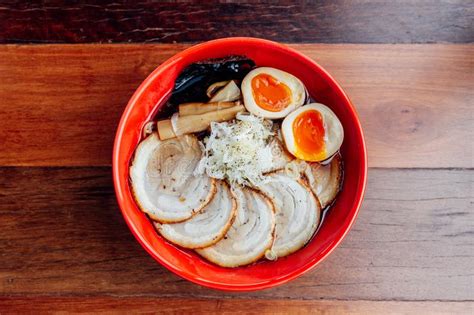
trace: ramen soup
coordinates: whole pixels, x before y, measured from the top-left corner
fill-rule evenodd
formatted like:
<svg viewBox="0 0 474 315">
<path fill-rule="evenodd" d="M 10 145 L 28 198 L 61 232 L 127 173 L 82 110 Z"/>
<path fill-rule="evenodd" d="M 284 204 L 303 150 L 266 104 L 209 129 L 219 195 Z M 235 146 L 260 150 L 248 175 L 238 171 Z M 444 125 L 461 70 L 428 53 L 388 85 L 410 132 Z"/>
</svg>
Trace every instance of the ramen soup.
<svg viewBox="0 0 474 315">
<path fill-rule="evenodd" d="M 250 59 L 240 56 L 230 56 L 223 59 L 205 61 L 189 65 L 177 78 L 170 99 L 164 104 L 154 120 L 145 125 L 142 140 L 137 147 L 130 165 L 130 182 L 137 205 L 152 221 L 158 233 L 168 241 L 181 247 L 193 250 L 205 259 L 223 267 L 237 267 L 253 263 L 261 259 L 275 260 L 291 254 L 305 246 L 317 231 L 325 212 L 329 210 L 342 185 L 343 164 L 339 149 L 344 139 L 344 130 L 338 118 L 330 108 L 311 99 L 302 81 L 290 73 L 270 67 L 259 67 Z"/>
</svg>

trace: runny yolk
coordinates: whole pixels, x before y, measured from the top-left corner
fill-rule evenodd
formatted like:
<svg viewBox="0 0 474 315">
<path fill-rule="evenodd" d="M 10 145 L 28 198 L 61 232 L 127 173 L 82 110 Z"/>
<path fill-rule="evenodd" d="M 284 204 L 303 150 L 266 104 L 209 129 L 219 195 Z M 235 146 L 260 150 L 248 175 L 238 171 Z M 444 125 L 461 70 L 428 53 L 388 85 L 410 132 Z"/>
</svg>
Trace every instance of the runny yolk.
<svg viewBox="0 0 474 315">
<path fill-rule="evenodd" d="M 251 82 L 252 88 L 253 97 L 258 106 L 265 110 L 273 112 L 278 112 L 284 109 L 289 106 L 291 102 L 291 98 L 292 94 L 290 88 L 285 84 L 279 81 L 270 75 L 262 73 L 254 77 Z"/>
<path fill-rule="evenodd" d="M 295 156 L 301 159 L 309 161 L 320 161 L 326 158 L 325 137 L 325 132 L 323 119 L 321 113 L 315 110 L 306 110 L 298 115 L 294 120 L 292 125 L 293 135 L 295 138 L 296 149 Z"/>
</svg>

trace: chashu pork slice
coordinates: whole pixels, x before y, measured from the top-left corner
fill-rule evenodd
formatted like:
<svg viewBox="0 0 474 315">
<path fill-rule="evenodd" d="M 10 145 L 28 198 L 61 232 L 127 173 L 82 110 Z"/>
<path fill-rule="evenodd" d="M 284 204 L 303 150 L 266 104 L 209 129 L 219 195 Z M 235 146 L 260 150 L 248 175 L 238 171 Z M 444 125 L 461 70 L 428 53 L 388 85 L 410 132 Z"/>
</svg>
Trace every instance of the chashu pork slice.
<svg viewBox="0 0 474 315">
<path fill-rule="evenodd" d="M 266 256 L 270 259 L 274 259 L 288 255 L 303 247 L 311 238 L 317 229 L 320 220 L 321 212 L 321 207 L 317 199 L 305 181 L 300 178 L 296 178 L 288 174 L 284 171 L 279 171 L 267 175 L 267 181 L 258 187 L 271 199 L 275 206 L 276 216 L 275 241 L 271 249 Z"/>
<path fill-rule="evenodd" d="M 210 202 L 216 191 L 215 180 L 205 175 L 194 176 L 193 172 L 201 156 L 201 152 L 197 138 L 193 136 L 187 136 L 161 141 L 155 131 L 139 144 L 135 152 L 134 158 L 130 168 L 130 180 L 134 196 L 140 208 L 154 220 L 164 223 L 180 222 L 188 219 L 200 211 Z"/>
<path fill-rule="evenodd" d="M 263 173 L 271 172 L 283 169 L 285 168 L 287 164 L 295 159 L 286 149 L 280 139 L 275 137 L 268 143 L 271 149 L 271 153 L 272 159 L 271 164 L 266 167 L 263 171 Z"/>
<path fill-rule="evenodd" d="M 231 227 L 224 238 L 212 246 L 205 248 L 196 250 L 201 256 L 218 265 L 224 267 L 236 267 L 249 264 L 256 261 L 264 256 L 265 252 L 272 246 L 274 238 L 275 218 L 273 205 L 269 199 L 259 192 L 248 188 L 234 188 L 234 192 L 237 202 L 237 210 L 236 217 Z"/>
<path fill-rule="evenodd" d="M 228 184 L 223 181 L 218 181 L 216 186 L 217 190 L 212 200 L 205 206 L 201 212 L 195 215 L 190 219 L 180 223 L 163 224 L 156 222 L 155 225 L 160 234 L 169 241 L 180 246 L 193 249 L 207 247 L 217 242 L 222 239 L 229 229 L 235 216 L 237 204 Z"/>
<path fill-rule="evenodd" d="M 308 180 L 311 188 L 319 200 L 323 209 L 325 208 L 333 202 L 341 187 L 343 175 L 342 162 L 341 156 L 338 152 L 332 159 L 330 163 L 325 165 L 317 163 L 308 163 L 309 167 L 305 169 L 304 173 Z"/>
</svg>

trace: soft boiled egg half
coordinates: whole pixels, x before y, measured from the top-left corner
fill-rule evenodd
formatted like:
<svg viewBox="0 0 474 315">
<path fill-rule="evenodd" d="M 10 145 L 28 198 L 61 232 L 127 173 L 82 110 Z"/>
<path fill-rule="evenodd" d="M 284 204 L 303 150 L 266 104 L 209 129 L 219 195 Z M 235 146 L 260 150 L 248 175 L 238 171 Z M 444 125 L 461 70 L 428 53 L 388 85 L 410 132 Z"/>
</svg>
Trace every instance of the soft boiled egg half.
<svg viewBox="0 0 474 315">
<path fill-rule="evenodd" d="M 283 118 L 291 112 L 302 105 L 305 101 L 306 94 L 304 85 L 298 78 L 286 72 L 274 68 L 266 67 L 261 67 L 253 70 L 248 73 L 243 80 L 241 86 L 244 104 L 247 110 L 254 115 L 265 118 L 274 119 Z"/>
<path fill-rule="evenodd" d="M 281 129 L 284 141 L 288 151 L 296 157 L 302 160 L 314 162 L 319 162 L 329 158 L 338 151 L 343 141 L 344 135 L 342 124 L 332 110 L 323 104 L 313 103 L 301 107 L 290 113 L 283 121 Z"/>
</svg>

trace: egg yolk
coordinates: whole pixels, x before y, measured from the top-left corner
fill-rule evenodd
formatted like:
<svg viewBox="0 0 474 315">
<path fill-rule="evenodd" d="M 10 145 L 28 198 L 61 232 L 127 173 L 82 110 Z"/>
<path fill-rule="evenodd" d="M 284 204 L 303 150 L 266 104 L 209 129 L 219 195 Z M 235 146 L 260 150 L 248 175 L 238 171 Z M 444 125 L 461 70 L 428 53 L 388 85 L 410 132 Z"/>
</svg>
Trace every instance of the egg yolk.
<svg viewBox="0 0 474 315">
<path fill-rule="evenodd" d="M 296 149 L 295 156 L 301 159 L 309 161 L 320 161 L 326 158 L 325 137 L 325 132 L 323 118 L 319 111 L 313 110 L 306 110 L 298 115 L 294 120 L 292 125 L 293 135 L 295 138 Z"/>
<path fill-rule="evenodd" d="M 251 81 L 253 97 L 257 105 L 261 108 L 268 111 L 274 112 L 278 112 L 284 109 L 289 106 L 291 102 L 291 98 L 292 94 L 290 88 L 285 84 L 279 81 L 270 75 L 262 73 L 255 76 Z"/>
</svg>

